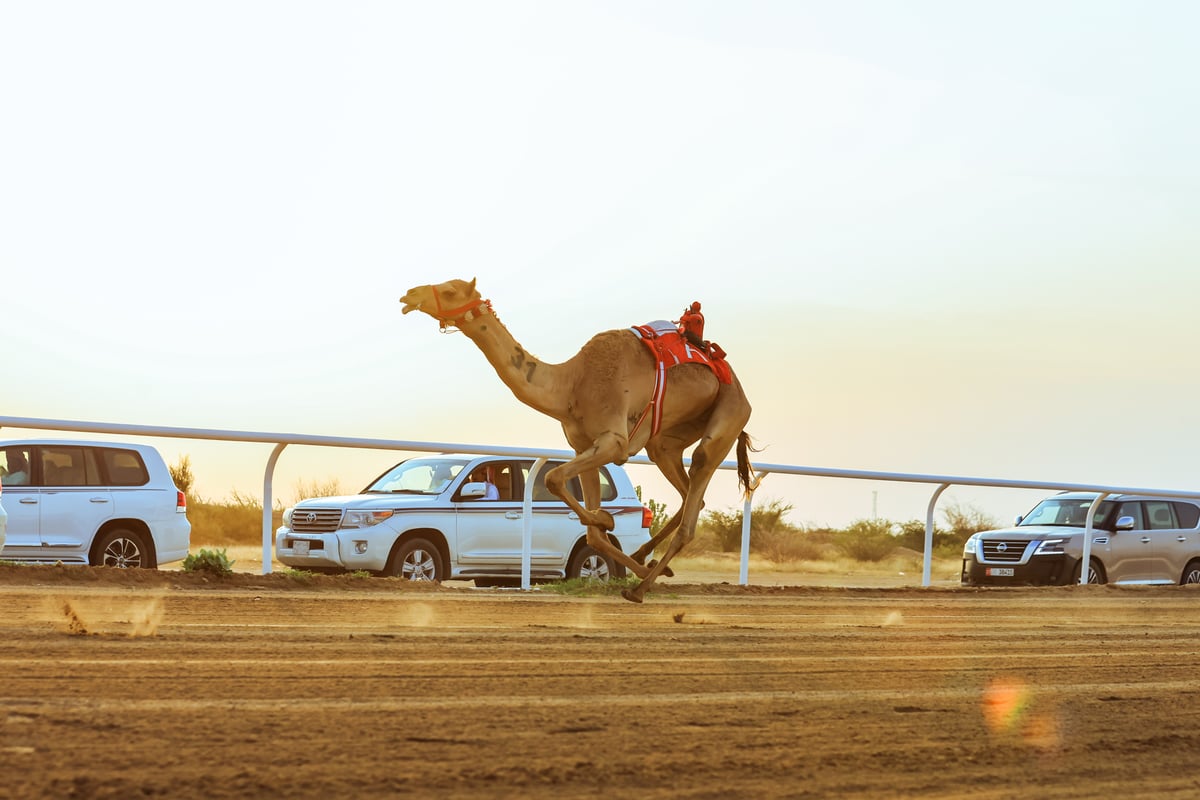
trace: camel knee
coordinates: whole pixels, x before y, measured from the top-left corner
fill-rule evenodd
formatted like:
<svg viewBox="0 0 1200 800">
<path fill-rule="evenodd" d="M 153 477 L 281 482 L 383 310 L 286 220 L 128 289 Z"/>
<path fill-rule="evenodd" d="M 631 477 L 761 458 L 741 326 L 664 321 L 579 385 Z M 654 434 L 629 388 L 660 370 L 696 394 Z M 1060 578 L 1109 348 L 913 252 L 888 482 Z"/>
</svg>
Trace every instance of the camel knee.
<svg viewBox="0 0 1200 800">
<path fill-rule="evenodd" d="M 549 470 L 545 475 L 544 481 L 547 488 L 551 493 L 557 496 L 562 496 L 565 488 L 566 482 L 562 472 L 562 466 Z"/>
</svg>

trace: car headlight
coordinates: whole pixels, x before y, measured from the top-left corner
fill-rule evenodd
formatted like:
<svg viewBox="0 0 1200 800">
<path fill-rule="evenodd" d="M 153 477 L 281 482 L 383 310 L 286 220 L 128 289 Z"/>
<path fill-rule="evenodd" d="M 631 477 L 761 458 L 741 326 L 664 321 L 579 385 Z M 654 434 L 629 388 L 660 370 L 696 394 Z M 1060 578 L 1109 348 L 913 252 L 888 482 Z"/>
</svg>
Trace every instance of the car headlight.
<svg viewBox="0 0 1200 800">
<path fill-rule="evenodd" d="M 371 527 L 389 518 L 395 513 L 391 510 L 349 510 L 344 514 L 340 528 L 364 528 Z"/>
<path fill-rule="evenodd" d="M 965 542 L 963 548 L 963 556 L 971 556 L 975 554 L 976 550 L 976 546 L 978 539 L 978 534 L 971 534 Z"/>
<path fill-rule="evenodd" d="M 1064 553 L 1064 546 L 1067 540 L 1064 538 L 1055 538 L 1042 541 L 1035 551 L 1035 555 L 1056 555 Z"/>
<path fill-rule="evenodd" d="M 290 529 L 292 526 L 294 507 L 287 507 L 283 513 L 282 518 L 282 524 Z"/>
</svg>

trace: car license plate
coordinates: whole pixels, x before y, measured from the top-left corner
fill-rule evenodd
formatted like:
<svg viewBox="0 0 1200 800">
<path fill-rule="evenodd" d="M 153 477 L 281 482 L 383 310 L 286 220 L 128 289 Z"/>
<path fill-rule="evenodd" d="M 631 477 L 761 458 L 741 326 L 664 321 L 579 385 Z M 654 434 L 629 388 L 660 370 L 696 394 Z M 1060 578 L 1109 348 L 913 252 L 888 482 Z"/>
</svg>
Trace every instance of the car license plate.
<svg viewBox="0 0 1200 800">
<path fill-rule="evenodd" d="M 310 542 L 307 540 L 293 540 L 293 552 L 297 555 L 308 555 L 310 548 Z"/>
<path fill-rule="evenodd" d="M 1014 568 L 986 568 L 986 575 L 994 577 L 1014 577 Z"/>
</svg>

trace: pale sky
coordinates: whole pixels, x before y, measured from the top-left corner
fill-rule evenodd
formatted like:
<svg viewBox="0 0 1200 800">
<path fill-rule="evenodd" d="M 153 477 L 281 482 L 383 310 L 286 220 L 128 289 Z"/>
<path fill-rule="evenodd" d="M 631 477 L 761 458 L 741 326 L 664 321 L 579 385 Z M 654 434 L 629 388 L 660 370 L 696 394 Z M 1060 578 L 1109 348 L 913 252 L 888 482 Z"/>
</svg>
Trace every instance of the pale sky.
<svg viewBox="0 0 1200 800">
<path fill-rule="evenodd" d="M 564 361 L 594 332 L 675 316 L 692 299 L 704 303 L 709 337 L 723 345 L 755 408 L 749 427 L 767 463 L 1195 490 L 1196 303 L 1200 295 L 1200 106 L 1197 101 L 1199 5 L 1188 1 L 886 2 L 238 2 L 0 4 L 0 276 L 5 335 L 0 414 L 103 422 L 565 448 L 559 426 L 516 401 L 465 336 L 442 336 L 428 316 L 400 314 L 398 299 L 411 286 L 473 276 L 517 339 L 543 360 Z M 772 476 L 756 497 L 792 503 L 791 522 L 843 524 L 871 513 L 898 520 L 922 518 L 931 488 Z M 189 453 L 202 496 L 260 492 L 269 446 L 155 439 L 169 462 Z M 276 486 L 335 477 L 355 491 L 399 456 L 292 447 L 281 458 Z M 951 489 L 946 496 L 1006 519 L 1031 507 L 1037 495 Z M 734 475 L 719 473 L 709 494 L 710 508 L 739 504 Z M 651 497 L 678 506 L 666 484 L 640 468 L 633 475 Z"/>
</svg>

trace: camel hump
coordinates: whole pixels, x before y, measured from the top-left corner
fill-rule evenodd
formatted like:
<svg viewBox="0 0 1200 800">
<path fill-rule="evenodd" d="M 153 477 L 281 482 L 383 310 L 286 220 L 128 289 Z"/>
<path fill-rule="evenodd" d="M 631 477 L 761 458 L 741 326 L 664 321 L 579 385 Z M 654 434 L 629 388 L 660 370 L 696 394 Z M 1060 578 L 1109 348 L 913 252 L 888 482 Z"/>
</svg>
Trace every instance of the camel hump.
<svg viewBox="0 0 1200 800">
<path fill-rule="evenodd" d="M 635 333 L 644 339 L 651 339 L 661 337 L 670 334 L 678 334 L 678 326 L 667 320 L 655 320 L 640 326 L 635 326 L 631 328 Z"/>
</svg>

